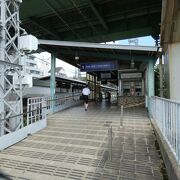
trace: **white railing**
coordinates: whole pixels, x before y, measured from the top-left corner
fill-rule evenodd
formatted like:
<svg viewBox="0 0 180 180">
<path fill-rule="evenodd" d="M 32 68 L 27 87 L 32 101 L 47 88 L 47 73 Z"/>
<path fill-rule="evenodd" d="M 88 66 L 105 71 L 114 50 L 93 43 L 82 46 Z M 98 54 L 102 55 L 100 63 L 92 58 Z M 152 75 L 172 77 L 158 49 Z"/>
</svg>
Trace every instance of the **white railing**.
<svg viewBox="0 0 180 180">
<path fill-rule="evenodd" d="M 47 102 L 46 103 L 46 107 L 47 111 L 46 112 L 47 114 L 57 112 L 61 110 L 65 109 L 72 106 L 80 104 L 82 101 L 81 102 L 80 97 L 81 93 L 77 93 L 75 94 L 71 94 L 57 95 L 53 97 L 48 96 L 46 97 L 42 97 L 43 101 Z"/>
<path fill-rule="evenodd" d="M 28 134 L 32 134 L 46 127 L 47 125 L 47 120 L 46 116 L 47 114 L 56 112 L 67 108 L 81 103 L 83 102 L 79 99 L 81 93 L 73 94 L 67 94 L 53 97 L 42 97 L 28 98 L 27 103 L 27 111 L 22 114 L 13 117 L 9 117 L 9 119 L 1 120 L 0 121 L 0 150 L 1 150 L 10 146 L 20 141 L 28 136 Z M 14 123 L 16 119 L 20 118 L 23 117 L 22 124 L 20 127 L 18 123 L 17 125 L 18 128 L 14 129 L 11 131 L 7 131 L 7 126 L 10 126 L 10 124 L 5 125 L 5 121 L 8 122 L 8 120 L 13 120 Z M 5 132 L 7 133 L 2 133 Z"/>
<path fill-rule="evenodd" d="M 154 121 L 155 121 L 163 136 L 173 153 L 175 157 L 179 164 L 180 164 L 180 102 L 173 101 L 168 99 L 157 97 L 151 97 L 150 100 L 150 114 Z"/>
<path fill-rule="evenodd" d="M 42 97 L 37 97 L 35 98 L 28 98 L 27 103 L 27 125 L 29 125 L 36 122 L 41 120 L 46 119 L 46 103 L 43 99 Z"/>
<path fill-rule="evenodd" d="M 38 131 L 46 127 L 47 126 L 46 111 L 46 105 L 42 98 L 30 98 L 28 99 L 27 108 L 27 112 L 11 117 L 5 120 L 1 120 L 0 123 L 1 132 L 5 132 L 7 133 L 0 133 L 2 134 L 0 137 L 0 150 L 2 150 L 22 140 L 28 136 L 30 134 L 36 133 Z M 17 119 L 21 119 L 19 118 L 23 119 L 21 127 L 17 123 L 17 127 L 20 127 L 18 128 L 14 128 L 10 131 L 6 131 L 7 127 L 5 126 L 10 126 L 7 128 L 11 129 L 11 124 L 12 124 L 16 125 Z M 4 125 L 5 121 L 8 122 L 10 121 L 14 123 Z"/>
</svg>

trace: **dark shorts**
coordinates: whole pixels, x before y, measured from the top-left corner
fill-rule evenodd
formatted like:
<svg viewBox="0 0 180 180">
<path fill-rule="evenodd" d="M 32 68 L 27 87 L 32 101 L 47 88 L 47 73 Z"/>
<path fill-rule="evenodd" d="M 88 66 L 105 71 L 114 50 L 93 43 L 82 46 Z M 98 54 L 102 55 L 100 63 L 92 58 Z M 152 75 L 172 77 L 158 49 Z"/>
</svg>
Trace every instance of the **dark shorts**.
<svg viewBox="0 0 180 180">
<path fill-rule="evenodd" d="M 88 102 L 88 95 L 83 95 L 84 102 L 87 104 Z"/>
</svg>

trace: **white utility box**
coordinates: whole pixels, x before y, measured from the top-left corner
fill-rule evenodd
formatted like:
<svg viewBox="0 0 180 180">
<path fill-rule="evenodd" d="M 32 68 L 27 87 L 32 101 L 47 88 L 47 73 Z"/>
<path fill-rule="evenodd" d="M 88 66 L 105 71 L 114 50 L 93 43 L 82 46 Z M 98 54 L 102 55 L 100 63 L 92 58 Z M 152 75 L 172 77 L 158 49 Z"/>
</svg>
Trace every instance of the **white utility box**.
<svg viewBox="0 0 180 180">
<path fill-rule="evenodd" d="M 38 48 L 38 40 L 35 36 L 31 35 L 24 35 L 20 37 L 20 50 L 23 51 L 30 52 L 34 50 L 35 52 Z"/>
</svg>

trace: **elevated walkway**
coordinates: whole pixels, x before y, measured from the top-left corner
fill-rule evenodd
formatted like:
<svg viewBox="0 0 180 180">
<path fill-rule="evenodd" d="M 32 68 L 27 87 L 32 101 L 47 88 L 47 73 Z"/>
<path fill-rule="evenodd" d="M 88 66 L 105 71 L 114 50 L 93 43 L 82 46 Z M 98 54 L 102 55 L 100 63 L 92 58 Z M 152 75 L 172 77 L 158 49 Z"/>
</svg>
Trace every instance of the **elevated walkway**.
<svg viewBox="0 0 180 180">
<path fill-rule="evenodd" d="M 153 130 L 145 109 L 143 108 L 133 108 L 125 109 L 124 114 L 123 128 L 120 127 L 120 108 L 116 106 L 112 106 L 105 104 L 97 104 L 91 103 L 87 112 L 85 112 L 83 107 L 81 106 L 76 107 L 59 112 L 48 117 L 48 126 L 43 130 L 29 137 L 7 149 L 0 152 L 0 170 L 12 176 L 12 179 L 41 180 L 46 180 L 73 179 L 80 180 L 84 179 L 103 180 L 163 180 L 164 175 L 161 171 L 165 171 L 159 151 L 155 145 L 156 141 Z M 108 138 L 108 125 L 112 125 L 113 138 L 112 149 L 112 160 L 109 159 Z"/>
</svg>

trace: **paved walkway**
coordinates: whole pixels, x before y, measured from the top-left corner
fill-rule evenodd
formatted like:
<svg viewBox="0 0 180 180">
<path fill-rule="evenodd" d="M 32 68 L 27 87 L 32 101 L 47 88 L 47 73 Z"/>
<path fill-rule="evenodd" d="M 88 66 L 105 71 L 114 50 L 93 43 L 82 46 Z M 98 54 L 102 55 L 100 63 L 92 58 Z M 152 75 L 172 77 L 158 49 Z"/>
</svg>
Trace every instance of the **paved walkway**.
<svg viewBox="0 0 180 180">
<path fill-rule="evenodd" d="M 86 113 L 82 106 L 72 108 L 52 115 L 48 117 L 48 127 L 38 133 L 31 136 L 17 144 L 5 150 L 0 152 L 0 169 L 6 172 L 12 176 L 12 179 L 49 180 L 63 180 L 68 179 L 83 180 L 85 179 L 92 180 L 163 180 L 163 176 L 161 172 L 163 165 L 158 151 L 155 146 L 155 137 L 145 109 L 143 108 L 135 108 L 125 109 L 124 116 L 123 128 L 120 128 L 120 108 L 116 106 L 108 106 L 105 104 L 96 104 L 92 103 Z M 108 146 L 107 144 L 108 140 L 107 131 L 109 123 L 112 125 L 113 135 L 113 146 L 112 161 L 109 160 Z"/>
</svg>

